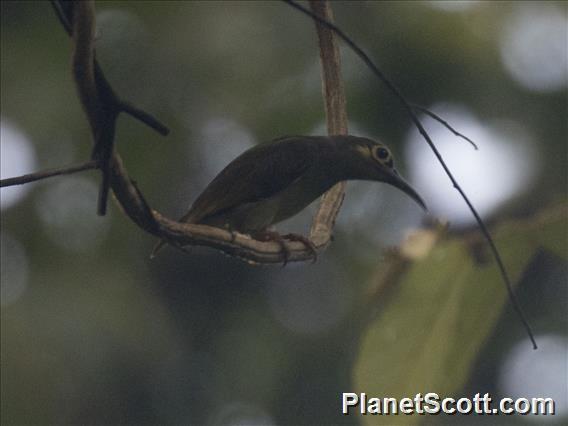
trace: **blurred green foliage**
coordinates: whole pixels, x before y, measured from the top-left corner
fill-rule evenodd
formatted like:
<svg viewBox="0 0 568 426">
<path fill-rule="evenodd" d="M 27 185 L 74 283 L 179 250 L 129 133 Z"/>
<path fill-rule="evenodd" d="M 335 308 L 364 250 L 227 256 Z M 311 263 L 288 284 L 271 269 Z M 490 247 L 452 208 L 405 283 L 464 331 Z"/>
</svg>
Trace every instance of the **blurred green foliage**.
<svg viewBox="0 0 568 426">
<path fill-rule="evenodd" d="M 503 306 L 509 301 L 498 270 L 479 246 L 463 239 L 442 240 L 407 268 L 403 268 L 400 273 L 386 277 L 390 282 L 381 282 L 379 287 L 394 288 L 393 293 L 382 298 L 381 303 L 384 307 L 364 332 L 360 352 L 354 371 L 355 390 L 369 395 L 385 395 L 400 399 L 435 389 L 439 395 L 460 397 L 469 395 L 461 394 L 472 372 L 475 360 L 499 318 Z M 496 243 L 502 250 L 503 259 L 514 282 L 518 282 L 541 250 L 568 261 L 568 242 L 567 205 L 549 211 L 529 220 L 502 223 L 494 234 Z M 423 418 L 416 416 L 363 416 L 365 424 L 419 424 Z M 526 336 L 526 347 L 533 345 Z"/>
</svg>

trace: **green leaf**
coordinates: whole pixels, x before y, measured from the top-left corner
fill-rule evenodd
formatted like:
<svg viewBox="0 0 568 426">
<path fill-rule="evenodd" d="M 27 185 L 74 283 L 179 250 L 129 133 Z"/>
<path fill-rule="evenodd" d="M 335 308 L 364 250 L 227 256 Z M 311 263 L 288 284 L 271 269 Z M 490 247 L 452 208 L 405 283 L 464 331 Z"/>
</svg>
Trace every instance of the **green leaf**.
<svg viewBox="0 0 568 426">
<path fill-rule="evenodd" d="M 359 355 L 354 368 L 355 392 L 365 392 L 368 398 L 377 397 L 412 398 L 418 393 L 437 392 L 441 397 L 452 396 L 462 389 L 470 375 L 470 369 L 496 324 L 508 299 L 506 290 L 494 261 L 479 235 L 458 238 L 442 238 L 439 231 L 421 231 L 424 235 L 417 235 L 409 244 L 419 247 L 421 238 L 435 243 L 418 259 L 406 260 L 406 268 L 394 268 L 399 274 L 385 274 L 383 279 L 391 281 L 377 284 L 379 289 L 391 288 L 389 292 L 381 291 L 379 312 L 363 333 Z M 568 260 L 567 227 L 567 207 L 563 206 L 528 220 L 507 222 L 498 227 L 493 234 L 511 278 L 515 284 L 537 250 L 544 248 Z M 379 416 L 368 415 L 361 418 L 364 424 L 416 424 L 423 420 L 435 419 L 417 415 Z M 404 245 L 397 259 L 392 258 L 391 262 L 401 262 L 405 249 Z M 435 242 L 433 235 L 442 241 Z"/>
</svg>

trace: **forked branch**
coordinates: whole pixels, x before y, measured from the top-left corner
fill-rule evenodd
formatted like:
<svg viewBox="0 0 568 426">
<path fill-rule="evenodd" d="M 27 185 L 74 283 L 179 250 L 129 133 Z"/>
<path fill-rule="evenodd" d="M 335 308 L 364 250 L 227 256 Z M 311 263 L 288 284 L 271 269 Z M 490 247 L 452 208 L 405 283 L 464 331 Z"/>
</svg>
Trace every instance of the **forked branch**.
<svg viewBox="0 0 568 426">
<path fill-rule="evenodd" d="M 231 233 L 223 229 L 200 225 L 180 223 L 169 219 L 149 207 L 141 192 L 129 176 L 121 158 L 114 146 L 116 120 L 120 112 L 125 112 L 162 134 L 167 134 L 167 127 L 149 114 L 118 98 L 95 58 L 94 40 L 95 26 L 94 0 L 69 2 L 51 1 L 61 23 L 73 40 L 73 74 L 80 100 L 90 125 L 94 144 L 92 161 L 88 163 L 90 168 L 99 168 L 103 176 L 99 200 L 99 214 L 105 214 L 108 188 L 112 189 L 122 209 L 134 223 L 144 230 L 167 241 L 174 246 L 198 245 L 211 247 L 253 263 L 280 263 L 285 259 L 278 243 L 257 241 L 246 235 Z M 346 133 L 347 125 L 344 96 L 338 98 L 338 93 L 343 93 L 338 52 L 332 31 L 320 26 L 318 32 L 320 38 L 326 37 L 326 43 L 320 42 L 324 93 L 328 126 L 331 132 L 337 134 Z M 333 224 L 342 196 L 342 191 L 334 197 L 326 197 L 312 227 L 311 235 L 316 248 L 322 249 L 329 244 Z M 312 253 L 300 242 L 289 242 L 288 261 L 303 261 L 312 259 Z M 322 13 L 326 19 L 331 19 L 331 11 L 327 2 L 314 2 L 316 13 Z M 49 172 L 39 172 L 36 177 L 43 173 L 45 178 Z"/>
</svg>

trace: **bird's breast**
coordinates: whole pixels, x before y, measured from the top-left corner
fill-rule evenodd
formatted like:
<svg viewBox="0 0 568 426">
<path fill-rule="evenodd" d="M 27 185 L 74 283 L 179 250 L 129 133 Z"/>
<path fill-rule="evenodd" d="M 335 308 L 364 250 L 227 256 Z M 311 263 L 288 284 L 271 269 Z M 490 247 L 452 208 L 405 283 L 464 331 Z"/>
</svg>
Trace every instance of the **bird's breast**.
<svg viewBox="0 0 568 426">
<path fill-rule="evenodd" d="M 315 167 L 308 171 L 282 190 L 264 199 L 252 202 L 243 203 L 218 215 L 210 216 L 201 222 L 212 226 L 225 227 L 241 232 L 248 233 L 264 230 L 270 226 L 287 219 L 297 214 L 333 186 L 336 182 L 329 178 L 324 172 Z"/>
</svg>

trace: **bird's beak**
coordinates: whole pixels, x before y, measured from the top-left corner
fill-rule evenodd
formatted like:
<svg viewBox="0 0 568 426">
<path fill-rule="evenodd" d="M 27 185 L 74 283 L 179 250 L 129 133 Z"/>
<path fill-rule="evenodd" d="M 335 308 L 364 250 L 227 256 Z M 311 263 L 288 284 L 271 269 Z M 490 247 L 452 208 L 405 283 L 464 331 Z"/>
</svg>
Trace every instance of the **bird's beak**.
<svg viewBox="0 0 568 426">
<path fill-rule="evenodd" d="M 391 180 L 386 181 L 397 188 L 401 190 L 409 196 L 427 212 L 428 210 L 424 201 L 423 200 L 413 187 L 409 184 L 401 177 L 397 171 L 393 169 L 392 171 Z"/>
</svg>

